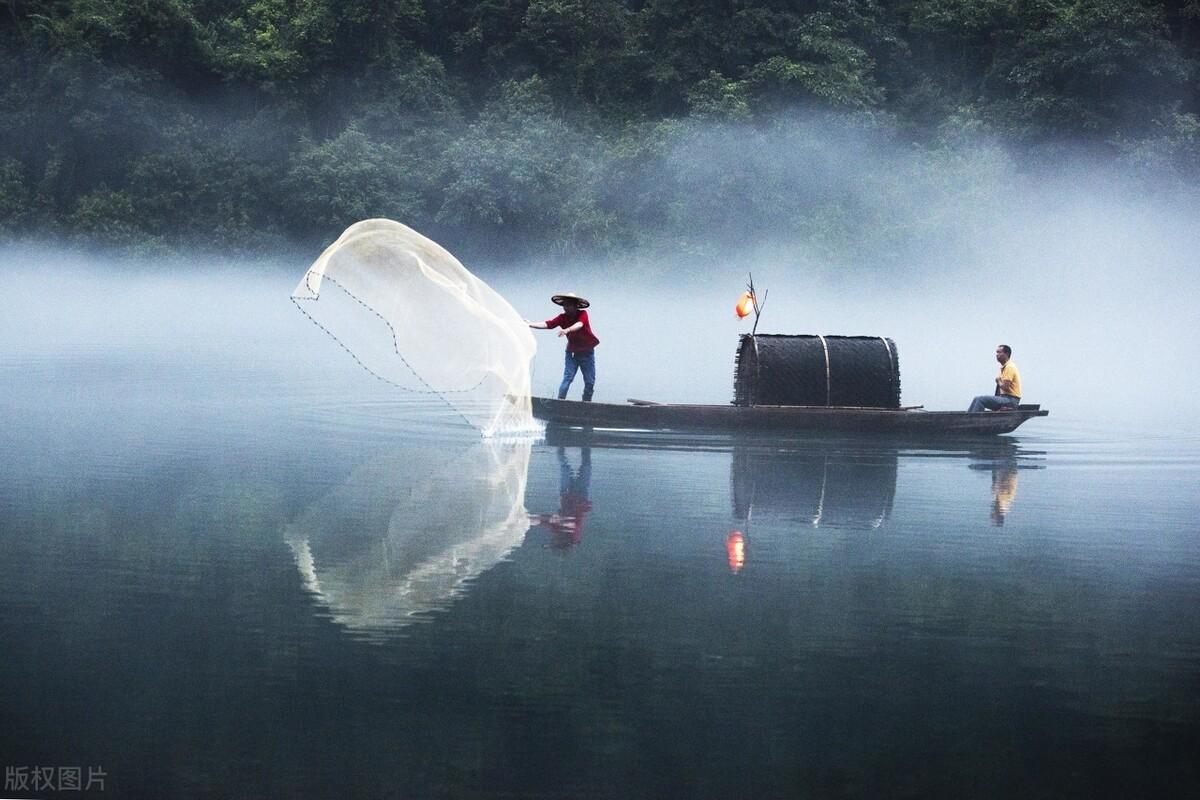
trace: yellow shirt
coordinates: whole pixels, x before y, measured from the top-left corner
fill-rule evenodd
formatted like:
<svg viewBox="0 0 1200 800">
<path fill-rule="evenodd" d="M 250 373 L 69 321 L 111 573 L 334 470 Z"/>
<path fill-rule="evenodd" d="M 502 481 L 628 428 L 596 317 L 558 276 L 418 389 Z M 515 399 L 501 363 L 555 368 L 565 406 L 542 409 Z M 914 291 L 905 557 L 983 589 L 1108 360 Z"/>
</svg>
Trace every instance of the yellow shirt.
<svg viewBox="0 0 1200 800">
<path fill-rule="evenodd" d="M 1001 368 L 997 380 L 997 387 L 998 394 L 1004 395 L 1008 395 L 1019 398 L 1022 396 L 1021 381 L 1019 372 L 1013 361 L 1009 360 Z M 1001 381 L 1011 381 L 1011 385 L 1006 388 L 1002 388 Z"/>
</svg>

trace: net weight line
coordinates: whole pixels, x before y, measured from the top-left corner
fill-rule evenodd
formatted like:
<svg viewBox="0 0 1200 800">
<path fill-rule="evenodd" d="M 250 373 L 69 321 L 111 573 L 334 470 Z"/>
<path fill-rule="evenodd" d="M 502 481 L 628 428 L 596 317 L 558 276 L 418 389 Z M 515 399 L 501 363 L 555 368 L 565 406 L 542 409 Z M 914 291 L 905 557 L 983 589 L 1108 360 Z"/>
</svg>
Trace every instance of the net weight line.
<svg viewBox="0 0 1200 800">
<path fill-rule="evenodd" d="M 305 275 L 304 283 L 312 295 L 312 298 L 301 298 L 294 295 L 290 296 L 291 301 L 304 316 L 333 340 L 363 369 L 377 379 L 401 391 L 417 394 L 438 396 L 468 424 L 474 426 L 464 413 L 443 397 L 447 394 L 466 394 L 479 389 L 487 379 L 486 374 L 476 385 L 464 389 L 448 390 L 437 390 L 430 385 L 400 352 L 395 328 L 383 315 L 327 274 L 322 277 L 322 282 L 328 282 L 386 325 L 392 338 L 392 352 L 417 380 L 427 388 L 423 389 L 404 386 L 377 372 L 360 359 L 358 355 L 340 338 L 308 312 L 301 304 L 301 300 L 314 303 L 320 302 L 320 293 L 313 290 L 309 281 L 313 273 L 310 269 Z"/>
</svg>

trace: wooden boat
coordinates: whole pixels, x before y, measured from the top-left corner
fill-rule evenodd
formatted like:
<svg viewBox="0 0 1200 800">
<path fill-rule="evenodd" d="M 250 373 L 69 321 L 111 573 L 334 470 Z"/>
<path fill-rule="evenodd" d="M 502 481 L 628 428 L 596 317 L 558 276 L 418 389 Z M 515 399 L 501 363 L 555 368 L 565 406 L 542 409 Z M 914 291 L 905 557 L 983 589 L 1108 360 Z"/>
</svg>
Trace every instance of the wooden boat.
<svg viewBox="0 0 1200 800">
<path fill-rule="evenodd" d="M 927 411 L 921 406 L 892 409 L 826 406 L 718 405 L 664 404 L 632 399 L 625 405 L 532 397 L 533 416 L 550 424 L 573 427 L 649 430 L 768 432 L 852 432 L 910 435 L 993 435 L 1011 432 L 1031 417 L 1046 417 L 1049 412 L 1038 405 L 1020 405 L 1017 409 L 991 412 Z"/>
</svg>

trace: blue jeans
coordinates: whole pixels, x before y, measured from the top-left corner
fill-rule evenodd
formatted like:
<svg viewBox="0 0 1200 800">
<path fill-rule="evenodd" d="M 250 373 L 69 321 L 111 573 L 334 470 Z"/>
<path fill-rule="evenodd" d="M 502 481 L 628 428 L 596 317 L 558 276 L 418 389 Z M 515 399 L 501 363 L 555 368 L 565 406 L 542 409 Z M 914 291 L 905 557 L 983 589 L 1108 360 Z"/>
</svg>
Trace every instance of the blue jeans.
<svg viewBox="0 0 1200 800">
<path fill-rule="evenodd" d="M 560 496 L 572 493 L 586 500 L 589 494 L 591 474 L 591 460 L 590 447 L 581 447 L 581 464 L 577 473 L 573 472 L 563 447 L 559 447 L 557 453 L 560 466 Z"/>
<path fill-rule="evenodd" d="M 974 398 L 968 410 L 970 412 L 981 412 L 985 410 L 998 410 L 1002 408 L 1015 409 L 1019 403 L 1019 398 L 1003 395 L 981 395 Z"/>
<path fill-rule="evenodd" d="M 566 351 L 563 378 L 558 391 L 558 399 L 565 399 L 570 386 L 575 376 L 577 370 L 582 371 L 584 381 L 583 402 L 592 400 L 595 378 L 595 362 L 594 351 L 578 352 Z"/>
</svg>

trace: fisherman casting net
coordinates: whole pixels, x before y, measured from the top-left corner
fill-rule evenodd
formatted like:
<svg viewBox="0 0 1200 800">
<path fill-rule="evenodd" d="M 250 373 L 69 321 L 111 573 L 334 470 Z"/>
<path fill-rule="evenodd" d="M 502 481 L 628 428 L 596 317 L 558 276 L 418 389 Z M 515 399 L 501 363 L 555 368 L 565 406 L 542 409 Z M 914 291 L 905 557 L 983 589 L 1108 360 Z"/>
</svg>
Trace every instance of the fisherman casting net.
<svg viewBox="0 0 1200 800">
<path fill-rule="evenodd" d="M 438 394 L 485 435 L 533 428 L 530 398 L 530 365 L 536 350 L 535 339 L 517 312 L 499 295 L 438 244 L 402 224 L 386 219 L 370 219 L 351 226 L 312 264 L 291 296 L 299 308 L 343 347 L 361 365 L 381 380 L 407 391 Z"/>
</svg>

